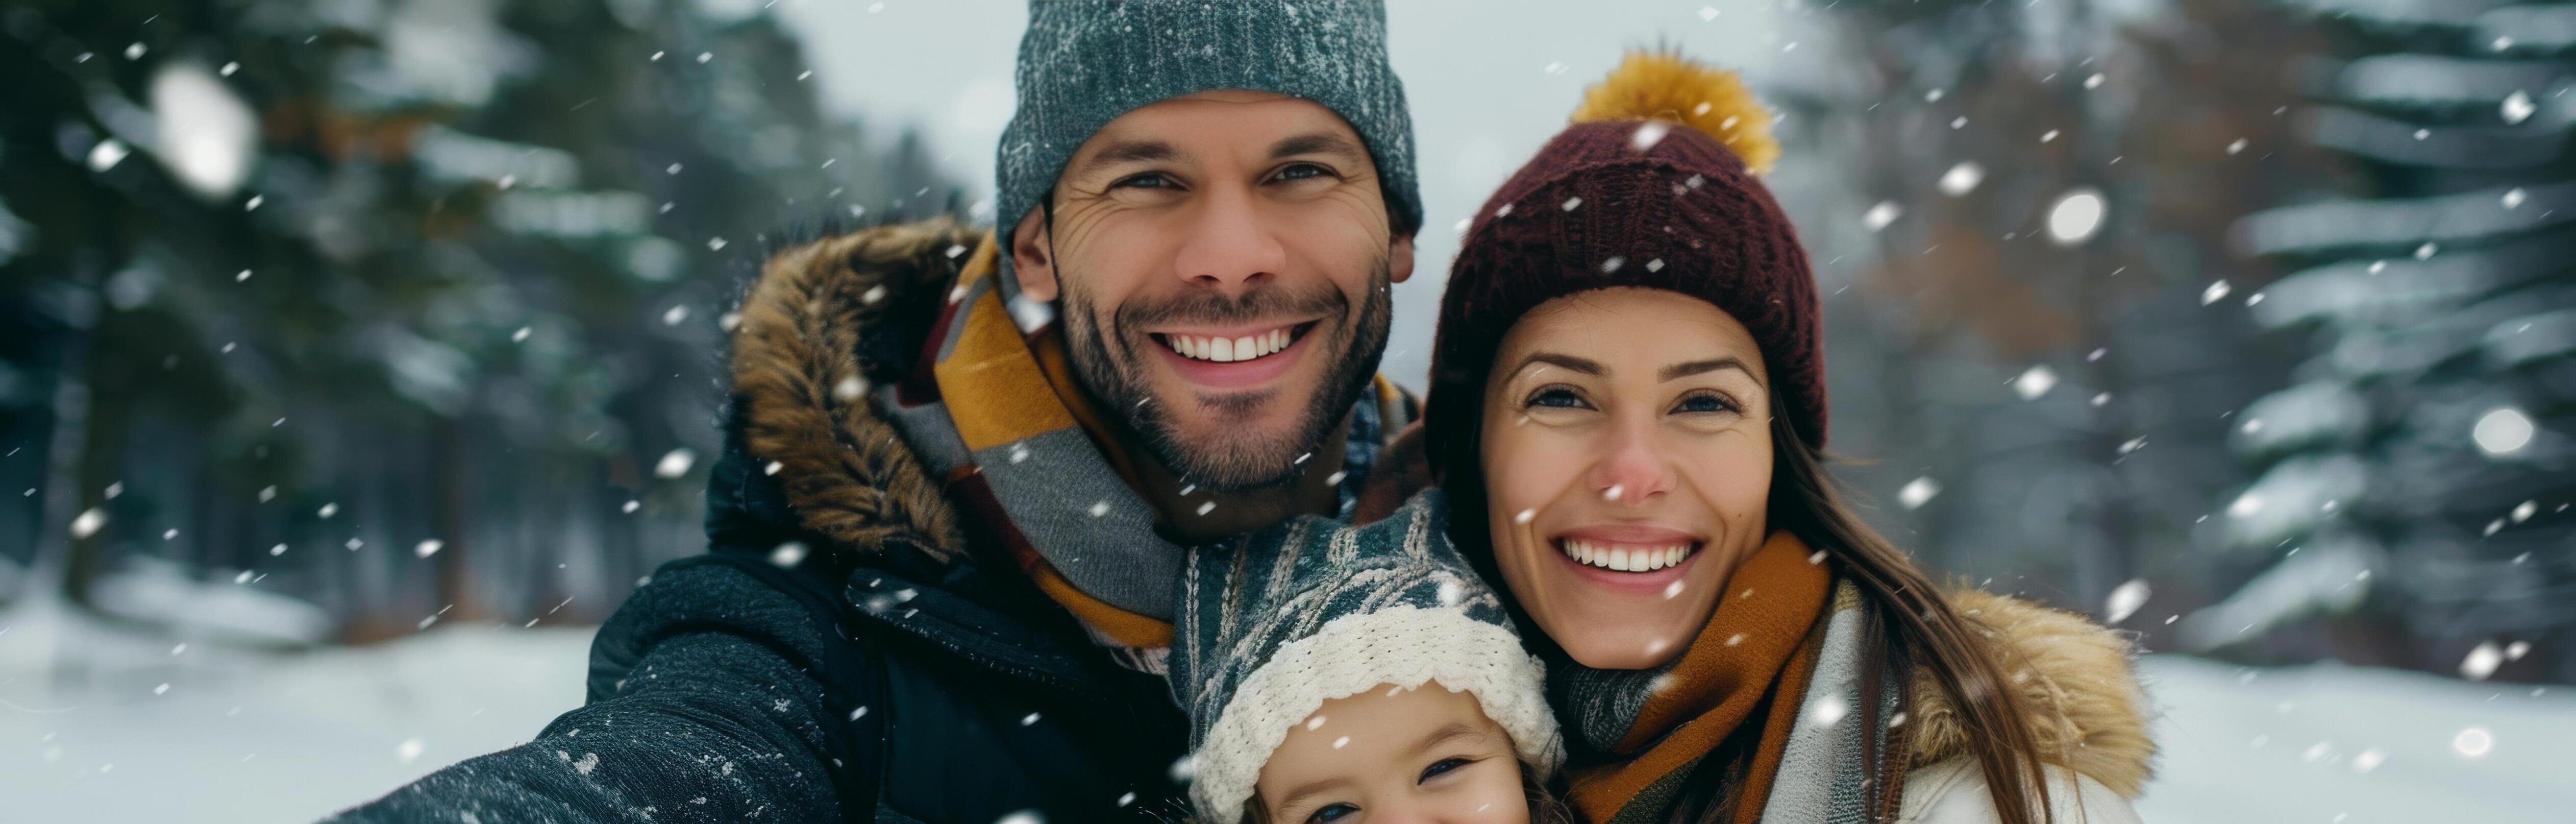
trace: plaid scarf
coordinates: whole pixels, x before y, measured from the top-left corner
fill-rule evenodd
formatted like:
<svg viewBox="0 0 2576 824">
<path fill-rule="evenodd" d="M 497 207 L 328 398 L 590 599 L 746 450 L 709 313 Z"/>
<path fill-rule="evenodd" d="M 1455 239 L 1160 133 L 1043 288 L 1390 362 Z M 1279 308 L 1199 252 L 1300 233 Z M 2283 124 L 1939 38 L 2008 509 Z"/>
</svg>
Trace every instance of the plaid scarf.
<svg viewBox="0 0 2576 824">
<path fill-rule="evenodd" d="M 909 380 L 874 390 L 877 402 L 933 476 L 944 478 L 972 528 L 981 529 L 1038 588 L 1078 617 L 1096 641 L 1124 653 L 1119 660 L 1134 668 L 1159 673 L 1173 634 L 1173 584 L 1181 575 L 1187 552 L 1155 531 L 1159 512 L 1136 491 L 1138 474 L 1122 450 L 1104 448 L 1111 430 L 1086 400 L 1067 361 L 1061 329 L 1049 319 L 1023 325 L 998 287 L 998 244 L 989 233 L 968 258 Z M 1409 422 L 1411 406 L 1401 390 L 1380 375 L 1354 409 L 1339 486 L 1342 510 L 1350 511 L 1385 432 Z"/>
</svg>

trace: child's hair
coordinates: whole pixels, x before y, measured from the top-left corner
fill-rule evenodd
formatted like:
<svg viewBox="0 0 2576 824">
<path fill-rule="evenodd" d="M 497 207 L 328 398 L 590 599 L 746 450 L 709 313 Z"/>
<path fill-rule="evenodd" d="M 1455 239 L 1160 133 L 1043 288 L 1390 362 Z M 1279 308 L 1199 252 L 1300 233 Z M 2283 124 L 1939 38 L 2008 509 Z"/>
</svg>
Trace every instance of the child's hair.
<svg viewBox="0 0 2576 824">
<path fill-rule="evenodd" d="M 1576 820 L 1569 806 L 1548 787 L 1540 769 L 1526 762 L 1519 762 L 1522 789 L 1529 806 L 1529 824 L 1576 824 Z M 1274 824 L 1269 817 L 1266 804 L 1257 790 L 1246 805 L 1240 824 Z"/>
</svg>

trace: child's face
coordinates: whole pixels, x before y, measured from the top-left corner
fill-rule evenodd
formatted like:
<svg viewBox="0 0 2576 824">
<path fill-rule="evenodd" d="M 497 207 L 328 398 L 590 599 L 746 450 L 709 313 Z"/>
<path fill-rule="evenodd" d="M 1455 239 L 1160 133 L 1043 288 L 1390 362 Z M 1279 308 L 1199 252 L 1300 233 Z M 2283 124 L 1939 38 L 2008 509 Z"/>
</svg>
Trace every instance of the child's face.
<svg viewBox="0 0 2576 824">
<path fill-rule="evenodd" d="M 1473 695 L 1432 685 L 1403 691 L 1384 685 L 1356 695 L 1326 702 L 1316 714 L 1294 727 L 1260 772 L 1254 801 L 1274 824 L 1389 824 L 1393 822 L 1475 822 L 1479 824 L 1527 824 L 1529 812 L 1512 743 L 1506 732 L 1483 714 Z"/>
</svg>

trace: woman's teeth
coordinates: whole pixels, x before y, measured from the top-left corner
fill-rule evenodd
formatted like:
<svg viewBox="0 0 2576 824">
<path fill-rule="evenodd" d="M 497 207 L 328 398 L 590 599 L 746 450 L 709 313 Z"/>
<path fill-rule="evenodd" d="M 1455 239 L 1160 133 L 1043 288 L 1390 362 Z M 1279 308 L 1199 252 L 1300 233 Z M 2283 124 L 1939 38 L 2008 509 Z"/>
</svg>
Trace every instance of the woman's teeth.
<svg viewBox="0 0 2576 824">
<path fill-rule="evenodd" d="M 1269 355 L 1287 347 L 1292 341 L 1290 329 L 1283 327 L 1261 334 L 1231 338 L 1168 334 L 1162 336 L 1167 346 L 1184 357 L 1215 362 L 1229 362 L 1249 360 Z"/>
<path fill-rule="evenodd" d="M 1688 557 L 1693 544 L 1652 545 L 1608 544 L 1568 538 L 1561 541 L 1561 549 L 1569 557 L 1581 563 L 1615 571 L 1632 572 L 1653 571 L 1679 564 Z"/>
</svg>

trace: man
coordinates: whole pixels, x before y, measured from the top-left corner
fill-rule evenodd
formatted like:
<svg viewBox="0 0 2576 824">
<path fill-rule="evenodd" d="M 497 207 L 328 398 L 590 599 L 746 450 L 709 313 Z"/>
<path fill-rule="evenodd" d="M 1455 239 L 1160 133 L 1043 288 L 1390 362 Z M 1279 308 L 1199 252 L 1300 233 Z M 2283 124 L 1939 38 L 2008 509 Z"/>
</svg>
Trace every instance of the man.
<svg viewBox="0 0 2576 824">
<path fill-rule="evenodd" d="M 1162 678 L 1183 547 L 1258 529 L 1298 514 L 1349 512 L 1379 444 L 1415 414 L 1414 401 L 1372 374 L 1388 334 L 1389 285 L 1410 275 L 1419 216 L 1403 92 L 1386 64 L 1380 4 L 1311 2 L 1034 2 L 1018 65 L 1019 109 L 999 148 L 999 235 L 938 221 L 863 230 L 790 248 L 770 258 L 741 305 L 724 453 L 708 487 L 710 554 L 666 565 L 617 612 L 595 640 L 587 706 L 560 716 L 530 744 L 463 762 L 338 817 L 346 821 L 992 821 L 1026 809 L 1058 822 L 1176 811 L 1186 727 Z"/>
</svg>

